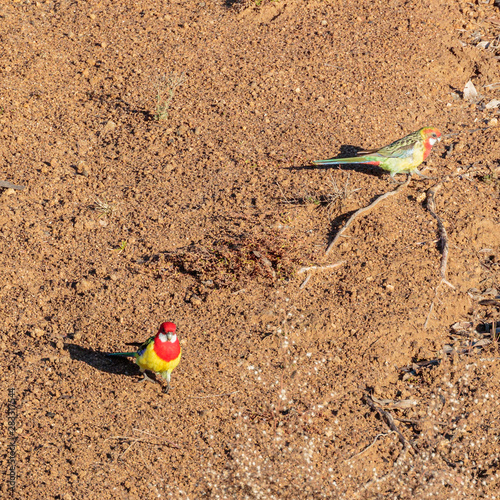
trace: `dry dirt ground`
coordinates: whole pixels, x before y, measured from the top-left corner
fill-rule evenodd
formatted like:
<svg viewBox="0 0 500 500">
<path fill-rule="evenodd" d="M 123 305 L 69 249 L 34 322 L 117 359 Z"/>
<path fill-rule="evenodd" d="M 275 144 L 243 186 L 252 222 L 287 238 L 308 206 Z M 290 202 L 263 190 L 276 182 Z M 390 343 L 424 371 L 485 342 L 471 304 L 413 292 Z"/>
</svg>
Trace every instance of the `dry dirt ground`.
<svg viewBox="0 0 500 500">
<path fill-rule="evenodd" d="M 112 499 L 498 498 L 500 490 L 499 391 L 500 354 L 493 330 L 499 317 L 500 257 L 499 166 L 500 148 L 498 121 L 500 12 L 492 1 L 357 0 L 201 1 L 24 0 L 0 5 L 0 179 L 26 188 L 0 190 L 0 249 L 2 498 Z M 439 181 L 417 179 L 355 220 L 327 256 L 327 245 L 353 212 L 395 187 L 376 167 L 312 168 L 310 161 L 362 148 L 382 146 L 423 126 L 439 127 L 444 137 L 427 161 L 424 173 L 444 182 L 435 195 L 436 210 L 447 232 L 449 255 L 446 276 L 452 287 L 442 281 L 438 222 L 426 208 L 426 191 Z M 176 322 L 184 356 L 172 377 L 173 390 L 165 397 L 160 384 L 136 384 L 140 373 L 132 361 L 107 359 L 105 352 L 126 350 L 154 333 L 162 320 Z M 301 267 L 340 263 L 338 267 L 300 273 Z M 479 95 L 474 98 L 462 92 L 470 79 Z"/>
</svg>

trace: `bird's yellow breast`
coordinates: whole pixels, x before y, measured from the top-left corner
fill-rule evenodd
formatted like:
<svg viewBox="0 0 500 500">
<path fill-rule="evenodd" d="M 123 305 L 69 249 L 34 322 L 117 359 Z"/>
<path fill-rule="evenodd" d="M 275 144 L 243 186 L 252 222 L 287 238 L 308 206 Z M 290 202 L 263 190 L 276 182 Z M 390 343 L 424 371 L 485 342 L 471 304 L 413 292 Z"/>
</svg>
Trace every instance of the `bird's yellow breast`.
<svg viewBox="0 0 500 500">
<path fill-rule="evenodd" d="M 163 360 L 155 353 L 154 348 L 154 342 L 151 342 L 147 347 L 143 354 L 135 360 L 142 370 L 148 370 L 159 373 L 164 372 L 170 372 L 179 364 L 181 356 L 181 351 L 178 357 L 168 362 Z"/>
</svg>

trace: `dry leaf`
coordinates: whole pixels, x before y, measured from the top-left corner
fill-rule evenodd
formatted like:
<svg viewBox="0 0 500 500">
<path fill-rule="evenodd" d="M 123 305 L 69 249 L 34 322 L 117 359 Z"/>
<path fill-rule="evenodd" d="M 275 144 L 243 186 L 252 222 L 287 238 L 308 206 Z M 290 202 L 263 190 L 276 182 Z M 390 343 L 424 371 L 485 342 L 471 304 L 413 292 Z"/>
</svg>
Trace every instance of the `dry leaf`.
<svg viewBox="0 0 500 500">
<path fill-rule="evenodd" d="M 474 85 L 470 79 L 466 84 L 463 93 L 464 99 L 473 102 L 478 98 L 478 94 L 476 89 Z"/>
<path fill-rule="evenodd" d="M 452 354 L 450 353 L 454 352 L 454 348 L 450 345 L 449 344 L 445 344 L 443 347 L 443 352 L 446 354 Z"/>
<path fill-rule="evenodd" d="M 481 347 L 486 346 L 490 344 L 491 344 L 491 340 L 487 339 L 481 339 L 473 344 L 473 347 Z"/>
<path fill-rule="evenodd" d="M 458 322 L 452 325 L 451 328 L 455 331 L 459 331 L 468 329 L 473 327 L 473 323 L 471 322 L 467 322 L 463 321 L 465 322 Z"/>
<path fill-rule="evenodd" d="M 485 105 L 486 110 L 487 109 L 493 109 L 499 106 L 500 104 L 500 100 L 496 99 L 494 99 Z"/>
</svg>

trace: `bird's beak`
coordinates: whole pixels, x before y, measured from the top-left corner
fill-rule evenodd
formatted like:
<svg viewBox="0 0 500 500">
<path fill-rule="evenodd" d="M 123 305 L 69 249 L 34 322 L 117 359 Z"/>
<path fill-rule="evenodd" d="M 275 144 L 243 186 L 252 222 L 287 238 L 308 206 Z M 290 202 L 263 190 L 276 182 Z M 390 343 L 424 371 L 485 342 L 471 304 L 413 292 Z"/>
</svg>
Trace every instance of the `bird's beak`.
<svg viewBox="0 0 500 500">
<path fill-rule="evenodd" d="M 167 332 L 166 334 L 168 342 L 169 341 L 171 341 L 173 336 L 173 333 L 171 332 Z"/>
</svg>

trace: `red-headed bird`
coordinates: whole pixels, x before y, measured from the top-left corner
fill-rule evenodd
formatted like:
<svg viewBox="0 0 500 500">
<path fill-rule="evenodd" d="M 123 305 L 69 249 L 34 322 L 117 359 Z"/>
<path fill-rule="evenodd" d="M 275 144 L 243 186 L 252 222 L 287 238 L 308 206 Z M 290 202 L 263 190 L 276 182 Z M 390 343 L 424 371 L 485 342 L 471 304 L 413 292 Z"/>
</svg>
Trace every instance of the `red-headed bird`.
<svg viewBox="0 0 500 500">
<path fill-rule="evenodd" d="M 365 164 L 377 166 L 389 172 L 392 180 L 395 180 L 394 176 L 399 173 L 405 173 L 410 176 L 414 173 L 425 178 L 416 168 L 428 157 L 432 147 L 441 140 L 441 133 L 437 128 L 424 127 L 378 150 L 360 151 L 357 157 L 343 158 L 337 158 L 313 161 L 313 165 L 352 164 Z"/>
<path fill-rule="evenodd" d="M 151 337 L 139 347 L 136 352 L 108 353 L 109 356 L 135 357 L 134 358 L 144 376 L 144 380 L 149 379 L 144 372 L 148 370 L 158 373 L 167 381 L 166 394 L 170 389 L 170 376 L 172 371 L 176 368 L 180 361 L 182 352 L 180 344 L 176 334 L 176 324 L 169 322 L 165 322 L 161 324 L 156 335 Z"/>
</svg>

